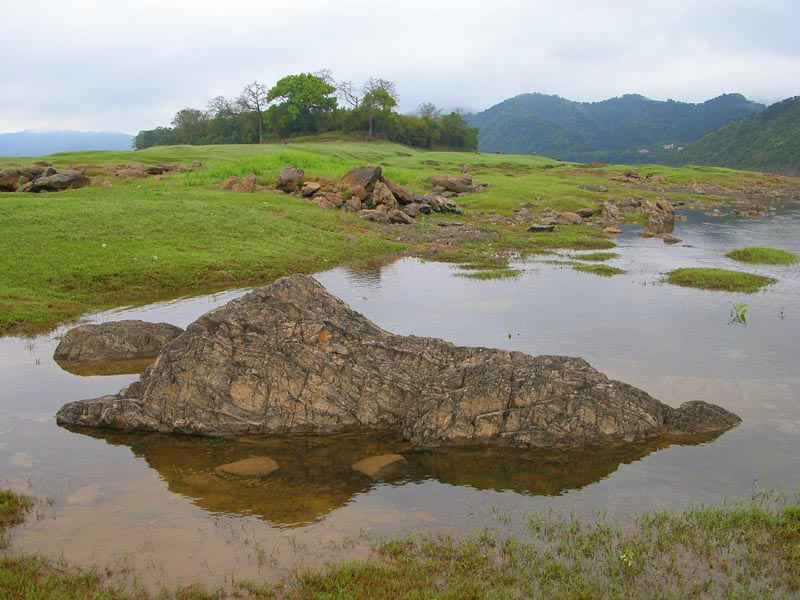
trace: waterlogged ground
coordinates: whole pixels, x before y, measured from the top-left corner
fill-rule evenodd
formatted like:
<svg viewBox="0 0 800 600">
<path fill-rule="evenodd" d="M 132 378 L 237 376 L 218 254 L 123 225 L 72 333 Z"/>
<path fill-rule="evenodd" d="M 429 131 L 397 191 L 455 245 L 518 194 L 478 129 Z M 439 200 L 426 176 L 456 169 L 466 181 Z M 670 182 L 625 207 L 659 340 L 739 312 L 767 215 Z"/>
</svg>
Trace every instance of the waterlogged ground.
<svg viewBox="0 0 800 600">
<path fill-rule="evenodd" d="M 17 530 L 13 547 L 88 564 L 134 567 L 148 584 L 202 581 L 213 586 L 240 577 L 282 577 L 296 568 L 346 556 L 365 556 L 370 539 L 416 532 L 463 535 L 497 525 L 523 528 L 525 516 L 535 512 L 624 515 L 656 508 L 678 508 L 701 503 L 723 505 L 769 487 L 793 494 L 800 486 L 800 266 L 770 267 L 739 265 L 723 256 L 734 247 L 762 244 L 800 253 L 800 205 L 783 206 L 773 218 L 717 219 L 695 212 L 675 229 L 683 243 L 669 247 L 658 239 L 641 239 L 633 226 L 617 239 L 619 257 L 608 262 L 629 272 L 610 278 L 577 272 L 545 256 L 518 262 L 520 277 L 495 281 L 465 279 L 455 266 L 407 259 L 374 270 L 333 270 L 316 276 L 332 292 L 391 332 L 441 337 L 459 344 L 501 347 L 534 354 L 577 354 L 610 376 L 636 385 L 673 406 L 694 398 L 718 403 L 742 416 L 743 425 L 715 439 L 670 445 L 669 440 L 574 453 L 476 449 L 420 451 L 389 435 L 217 440 L 97 431 L 70 431 L 56 426 L 53 415 L 64 402 L 115 392 L 136 376 L 70 374 L 50 358 L 61 330 L 44 337 L 0 338 L 0 485 L 48 499 L 29 523 Z M 661 274 L 679 266 L 716 266 L 762 273 L 781 282 L 753 295 L 685 289 L 661 284 Z M 186 325 L 204 312 L 242 293 L 227 293 L 93 315 L 92 321 L 137 318 Z M 254 455 L 273 456 L 281 470 L 261 482 L 221 479 L 213 474 L 214 466 Z M 377 482 L 349 466 L 367 456 L 401 452 L 409 463 Z M 731 323 L 731 303 L 747 303 L 747 324 Z"/>
</svg>

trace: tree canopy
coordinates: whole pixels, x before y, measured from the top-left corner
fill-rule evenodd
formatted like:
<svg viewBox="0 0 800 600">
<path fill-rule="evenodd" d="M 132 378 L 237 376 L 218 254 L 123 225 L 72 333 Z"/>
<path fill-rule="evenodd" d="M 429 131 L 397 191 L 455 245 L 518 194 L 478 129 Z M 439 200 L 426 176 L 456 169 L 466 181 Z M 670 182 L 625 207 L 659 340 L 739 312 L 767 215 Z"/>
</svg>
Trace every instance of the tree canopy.
<svg viewBox="0 0 800 600">
<path fill-rule="evenodd" d="M 140 131 L 133 142 L 137 150 L 156 145 L 255 143 L 281 140 L 292 136 L 332 132 L 357 133 L 367 139 L 380 138 L 417 147 L 443 147 L 462 150 L 476 150 L 478 145 L 477 128 L 471 128 L 459 113 L 446 114 L 429 102 L 420 105 L 419 115 L 400 115 L 396 111 L 400 97 L 395 82 L 379 77 L 371 77 L 361 85 L 348 81 L 336 82 L 329 70 L 287 75 L 270 87 L 256 80 L 246 85 L 238 98 L 230 100 L 220 95 L 210 100 L 205 111 L 189 108 L 180 109 L 173 120 L 172 126 Z"/>
</svg>

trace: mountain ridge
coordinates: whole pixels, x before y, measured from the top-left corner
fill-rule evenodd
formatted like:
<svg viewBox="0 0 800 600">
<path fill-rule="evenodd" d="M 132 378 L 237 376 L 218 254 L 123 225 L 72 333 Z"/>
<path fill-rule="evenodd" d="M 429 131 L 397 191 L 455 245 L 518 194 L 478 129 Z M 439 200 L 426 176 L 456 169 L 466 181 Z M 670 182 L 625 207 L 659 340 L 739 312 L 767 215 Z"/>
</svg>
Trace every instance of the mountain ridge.
<svg viewBox="0 0 800 600">
<path fill-rule="evenodd" d="M 727 122 L 762 112 L 767 106 L 752 101 L 737 93 L 724 94 L 698 104 L 669 100 L 665 101 L 653 100 L 639 94 L 629 94 L 594 102 L 577 102 L 553 95 L 529 93 L 509 98 L 483 111 L 465 116 L 469 124 L 480 128 L 479 147 L 482 151 L 497 151 L 513 153 L 537 153 L 572 161 L 641 162 L 642 156 L 672 144 L 676 147 L 689 144 Z"/>
<path fill-rule="evenodd" d="M 59 152 L 97 150 L 132 150 L 134 136 L 126 133 L 65 130 L 39 131 L 31 130 L 24 130 L 19 132 L 5 133 L 0 133 L 0 156 L 12 157 L 34 157 L 43 156 Z"/>
</svg>

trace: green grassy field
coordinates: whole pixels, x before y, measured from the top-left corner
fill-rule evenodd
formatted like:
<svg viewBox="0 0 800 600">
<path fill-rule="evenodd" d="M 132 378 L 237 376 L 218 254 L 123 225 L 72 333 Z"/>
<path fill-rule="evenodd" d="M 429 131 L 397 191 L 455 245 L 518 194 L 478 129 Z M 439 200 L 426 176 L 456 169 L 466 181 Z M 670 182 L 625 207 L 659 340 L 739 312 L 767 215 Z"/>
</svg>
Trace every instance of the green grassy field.
<svg viewBox="0 0 800 600">
<path fill-rule="evenodd" d="M 488 192 L 458 199 L 468 213 L 459 219 L 497 228 L 502 238 L 491 247 L 465 243 L 456 250 L 465 260 L 498 250 L 537 251 L 555 248 L 602 249 L 613 247 L 613 242 L 596 229 L 583 226 L 559 227 L 551 234 L 528 234 L 523 227 L 493 220 L 491 215 L 508 217 L 522 205 L 534 214 L 548 207 L 558 211 L 597 207 L 601 201 L 632 195 L 632 190 L 608 180 L 607 175 L 625 171 L 630 167 L 587 168 L 541 157 L 449 152 L 425 152 L 383 142 L 334 141 L 284 145 L 188 146 L 156 147 L 134 152 L 95 152 L 61 153 L 45 158 L 61 170 L 74 164 L 101 166 L 137 162 L 146 165 L 201 162 L 203 166 L 194 171 L 168 174 L 161 179 L 119 181 L 110 176 L 111 187 L 94 186 L 55 194 L 0 193 L 0 333 L 36 331 L 76 317 L 85 311 L 192 293 L 268 283 L 280 276 L 297 272 L 312 272 L 349 262 L 384 258 L 402 252 L 431 254 L 419 244 L 393 242 L 394 232 L 374 229 L 354 215 L 320 209 L 310 203 L 281 194 L 240 194 L 219 190 L 215 185 L 232 175 L 256 174 L 262 184 L 273 185 L 281 168 L 292 164 L 306 170 L 306 175 L 337 179 L 353 166 L 378 163 L 388 178 L 420 194 L 429 191 L 428 176 L 435 173 L 456 174 L 465 163 L 476 181 L 490 183 Z M 764 176 L 721 169 L 642 167 L 639 172 L 659 174 L 674 182 L 695 181 L 735 186 Z M 35 159 L 3 159 L 0 168 L 26 165 Z M 603 194 L 578 188 L 583 184 L 604 184 L 609 190 Z M 421 219 L 422 227 L 432 228 L 438 216 Z M 639 197 L 656 198 L 656 192 L 634 190 Z"/>
</svg>

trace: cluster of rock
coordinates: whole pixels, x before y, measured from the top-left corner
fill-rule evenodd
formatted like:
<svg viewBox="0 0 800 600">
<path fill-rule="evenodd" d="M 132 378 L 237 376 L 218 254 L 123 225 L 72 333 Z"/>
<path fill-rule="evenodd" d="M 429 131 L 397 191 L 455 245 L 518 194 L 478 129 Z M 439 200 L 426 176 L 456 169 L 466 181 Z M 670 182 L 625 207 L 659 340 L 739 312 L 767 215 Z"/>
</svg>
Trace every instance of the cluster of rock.
<svg viewBox="0 0 800 600">
<path fill-rule="evenodd" d="M 43 160 L 21 168 L 9 168 L 0 170 L 0 192 L 54 192 L 85 187 L 91 184 L 108 186 L 112 185 L 108 178 L 113 177 L 121 180 L 151 177 L 160 178 L 164 173 L 189 170 L 200 166 L 200 163 L 194 163 L 189 167 L 179 163 L 147 166 L 136 163 L 127 165 L 102 166 L 96 165 L 71 165 L 68 170 L 60 172 L 50 163 Z"/>
<path fill-rule="evenodd" d="M 560 356 L 533 356 L 497 349 L 459 347 L 439 339 L 396 335 L 386 332 L 336 298 L 309 276 L 289 276 L 203 315 L 170 343 L 140 379 L 114 395 L 67 404 L 58 411 L 57 423 L 204 435 L 315 432 L 319 433 L 377 429 L 395 430 L 410 443 L 421 446 L 486 443 L 536 447 L 560 447 L 637 440 L 664 434 L 689 434 L 721 432 L 737 424 L 740 418 L 719 407 L 701 402 L 688 402 L 675 410 L 631 385 L 609 379 L 579 358 Z"/>
<path fill-rule="evenodd" d="M 443 213 L 463 214 L 462 209 L 452 198 L 465 193 L 475 193 L 486 189 L 486 184 L 466 185 L 465 179 L 448 176 L 432 177 L 432 182 L 448 183 L 448 187 L 435 184 L 433 192 L 425 195 L 414 194 L 385 177 L 380 166 L 358 166 L 349 171 L 338 181 L 332 182 L 320 177 L 306 177 L 305 170 L 295 167 L 286 167 L 279 174 L 275 190 L 306 199 L 325 209 L 339 209 L 356 213 L 363 218 L 379 223 L 412 224 L 420 214 Z M 217 186 L 225 190 L 250 193 L 272 191 L 269 187 L 259 184 L 256 175 L 251 174 L 243 178 L 232 176 Z M 454 192 L 449 188 L 456 187 L 455 181 L 462 182 L 463 192 Z"/>
<path fill-rule="evenodd" d="M 628 170 L 621 174 L 608 176 L 610 180 L 621 182 L 638 183 L 644 182 L 645 183 L 667 183 L 667 178 L 661 175 L 647 174 L 643 179 L 637 172 Z"/>
</svg>

